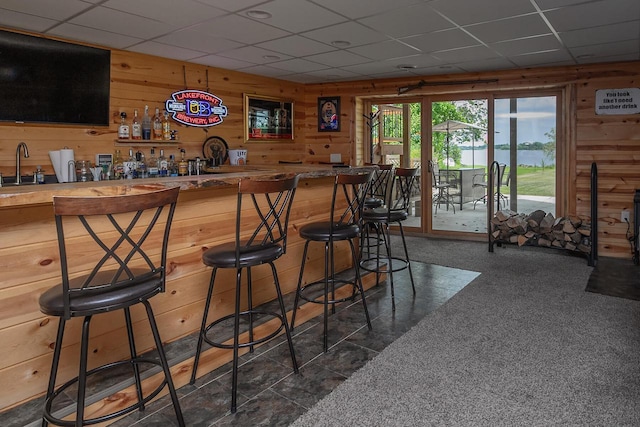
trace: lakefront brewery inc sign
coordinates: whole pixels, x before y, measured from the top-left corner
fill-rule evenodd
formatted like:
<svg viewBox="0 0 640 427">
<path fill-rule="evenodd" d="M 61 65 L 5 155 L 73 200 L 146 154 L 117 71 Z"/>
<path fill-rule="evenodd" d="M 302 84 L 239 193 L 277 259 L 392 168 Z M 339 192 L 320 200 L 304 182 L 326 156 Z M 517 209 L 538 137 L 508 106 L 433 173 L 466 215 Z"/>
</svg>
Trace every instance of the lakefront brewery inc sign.
<svg viewBox="0 0 640 427">
<path fill-rule="evenodd" d="M 165 107 L 167 112 L 172 114 L 172 119 L 187 126 L 208 127 L 218 125 L 222 123 L 227 114 L 227 107 L 223 105 L 222 99 L 210 93 L 198 90 L 184 90 L 172 93 L 171 99 L 166 100 Z"/>
<path fill-rule="evenodd" d="M 624 88 L 622 89 L 608 89 L 596 90 L 595 113 L 599 115 L 619 115 L 636 114 L 640 113 L 640 88 Z"/>
</svg>

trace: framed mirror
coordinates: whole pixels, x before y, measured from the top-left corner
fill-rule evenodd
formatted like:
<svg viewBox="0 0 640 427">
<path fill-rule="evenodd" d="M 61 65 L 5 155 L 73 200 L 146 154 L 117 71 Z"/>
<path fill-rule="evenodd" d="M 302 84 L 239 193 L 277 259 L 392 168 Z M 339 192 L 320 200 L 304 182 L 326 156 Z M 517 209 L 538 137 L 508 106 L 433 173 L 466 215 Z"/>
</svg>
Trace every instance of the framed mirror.
<svg viewBox="0 0 640 427">
<path fill-rule="evenodd" d="M 244 119 L 245 141 L 280 141 L 285 140 L 292 141 L 294 137 L 293 132 L 293 103 L 291 100 L 248 94 L 244 94 Z"/>
</svg>

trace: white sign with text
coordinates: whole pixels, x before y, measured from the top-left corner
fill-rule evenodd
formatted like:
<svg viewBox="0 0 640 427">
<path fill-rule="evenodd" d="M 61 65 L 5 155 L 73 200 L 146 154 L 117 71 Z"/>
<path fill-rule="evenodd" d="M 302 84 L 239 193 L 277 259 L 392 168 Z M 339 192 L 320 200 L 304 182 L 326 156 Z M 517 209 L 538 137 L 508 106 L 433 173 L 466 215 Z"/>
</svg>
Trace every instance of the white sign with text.
<svg viewBox="0 0 640 427">
<path fill-rule="evenodd" d="M 599 115 L 617 115 L 636 114 L 640 113 L 640 88 L 624 88 L 622 89 L 608 89 L 596 90 L 595 114 Z"/>
</svg>

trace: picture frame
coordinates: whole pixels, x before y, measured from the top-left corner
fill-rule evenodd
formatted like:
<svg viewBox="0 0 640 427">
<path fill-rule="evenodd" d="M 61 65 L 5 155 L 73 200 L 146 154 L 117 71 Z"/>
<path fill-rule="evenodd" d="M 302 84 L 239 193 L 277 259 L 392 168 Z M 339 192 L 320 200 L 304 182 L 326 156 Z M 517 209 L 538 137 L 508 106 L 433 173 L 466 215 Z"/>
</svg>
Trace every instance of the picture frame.
<svg viewBox="0 0 640 427">
<path fill-rule="evenodd" d="M 293 141 L 294 137 L 294 104 L 292 100 L 281 98 L 249 94 L 244 94 L 244 126 L 245 142 L 260 141 L 266 142 L 273 141 Z"/>
<path fill-rule="evenodd" d="M 336 132 L 340 131 L 340 97 L 318 97 L 318 132 Z"/>
</svg>

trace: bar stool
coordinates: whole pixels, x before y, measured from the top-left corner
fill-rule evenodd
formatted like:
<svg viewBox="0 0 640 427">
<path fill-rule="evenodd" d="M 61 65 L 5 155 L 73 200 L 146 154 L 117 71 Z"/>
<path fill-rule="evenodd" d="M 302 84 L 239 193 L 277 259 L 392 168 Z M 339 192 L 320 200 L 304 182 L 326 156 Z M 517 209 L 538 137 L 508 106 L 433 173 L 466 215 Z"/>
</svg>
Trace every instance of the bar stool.
<svg viewBox="0 0 640 427">
<path fill-rule="evenodd" d="M 364 208 L 374 208 L 382 206 L 385 202 L 388 183 L 393 173 L 393 164 L 376 164 L 366 163 L 367 166 L 377 166 L 378 169 L 374 171 L 370 187 L 369 193 L 364 202 Z"/>
<path fill-rule="evenodd" d="M 300 299 L 310 303 L 324 304 L 324 312 L 323 348 L 324 352 L 328 352 L 328 308 L 331 304 L 332 313 L 335 313 L 335 304 L 349 300 L 355 300 L 356 292 L 360 293 L 369 330 L 372 328 L 370 320 L 358 265 L 358 259 L 353 241 L 361 235 L 361 214 L 372 176 L 372 172 L 355 174 L 338 174 L 335 179 L 330 212 L 329 221 L 309 223 L 300 228 L 299 235 L 306 240 L 303 253 L 299 278 L 291 321 L 291 331 L 295 325 L 295 319 Z M 324 243 L 324 260 L 325 272 L 324 279 L 302 286 L 304 270 L 306 262 L 308 248 L 311 241 Z M 339 241 L 348 241 L 351 249 L 352 257 L 354 263 L 355 279 L 351 281 L 336 278 L 334 254 L 334 243 Z M 350 297 L 340 298 L 336 296 L 336 284 L 350 284 L 354 287 Z M 324 286 L 322 292 L 314 292 L 320 285 Z M 347 206 L 343 211 L 340 206 Z"/>
<path fill-rule="evenodd" d="M 194 384 L 202 348 L 203 341 L 214 347 L 233 350 L 231 412 L 235 414 L 237 407 L 237 390 L 239 349 L 249 347 L 251 351 L 255 345 L 265 342 L 275 337 L 284 329 L 292 361 L 294 372 L 298 374 L 298 368 L 277 273 L 274 262 L 286 252 L 287 231 L 290 212 L 298 181 L 298 176 L 276 180 L 261 180 L 240 179 L 238 191 L 234 241 L 207 249 L 203 254 L 202 258 L 205 265 L 213 267 L 201 325 L 190 383 Z M 222 269 L 236 269 L 235 300 L 235 312 L 207 324 L 217 270 Z M 251 268 L 263 264 L 269 264 L 272 272 L 280 312 L 269 312 L 255 309 L 252 304 L 252 291 Z M 254 337 L 254 319 L 260 315 L 279 319 L 279 326 L 274 330 L 261 337 Z M 214 340 L 212 328 L 233 318 L 233 340 L 232 344 Z M 247 280 L 247 309 L 241 309 L 241 273 L 246 268 Z M 248 324 L 248 337 L 241 336 L 240 327 L 241 316 Z M 249 197 L 255 209 L 243 209 L 242 203 L 244 196 Z M 252 230 L 249 234 L 246 230 Z"/>
<path fill-rule="evenodd" d="M 165 290 L 168 237 L 179 191 L 176 187 L 147 193 L 94 197 L 54 196 L 53 204 L 59 247 L 61 271 L 61 283 L 43 293 L 38 300 L 43 314 L 59 317 L 59 323 L 48 388 L 44 404 L 42 425 L 46 426 L 50 423 L 67 426 L 80 426 L 104 422 L 145 407 L 167 385 L 179 426 L 185 426 L 167 360 L 149 299 Z M 137 402 L 116 412 L 84 420 L 88 376 L 123 366 L 131 369 L 136 388 Z M 113 362 L 88 370 L 89 328 L 93 315 L 123 309 L 129 344 L 130 359 Z M 57 387 L 56 382 L 66 322 L 73 317 L 83 317 L 78 376 Z M 130 308 L 140 302 L 145 307 L 159 359 L 138 356 L 136 350 Z M 76 421 L 61 420 L 52 414 L 52 406 L 55 398 L 77 382 Z M 155 390 L 143 397 L 140 368 L 144 363 L 161 366 L 165 377 Z"/>
<path fill-rule="evenodd" d="M 364 270 L 376 273 L 376 285 L 379 284 L 380 273 L 388 273 L 392 299 L 392 307 L 395 311 L 395 301 L 393 273 L 408 268 L 413 291 L 415 295 L 415 287 L 403 229 L 402 222 L 408 218 L 408 214 L 413 186 L 415 182 L 418 170 L 417 168 L 395 168 L 394 179 L 390 181 L 390 184 L 385 205 L 381 207 L 364 210 L 362 216 L 364 225 L 363 229 L 367 231 L 372 230 L 376 231 L 378 239 L 382 239 L 385 253 L 381 255 L 379 245 L 376 255 L 361 259 L 360 266 Z M 405 254 L 404 258 L 392 256 L 390 241 L 391 237 L 390 230 L 390 224 L 398 224 Z"/>
</svg>

